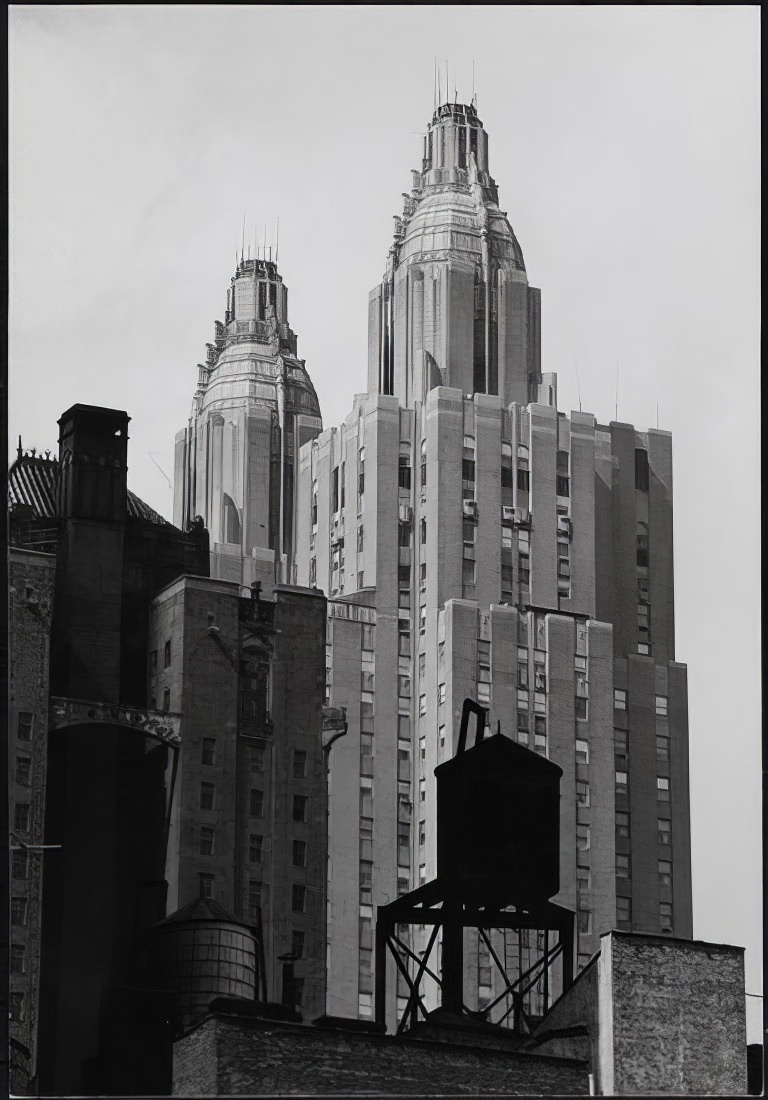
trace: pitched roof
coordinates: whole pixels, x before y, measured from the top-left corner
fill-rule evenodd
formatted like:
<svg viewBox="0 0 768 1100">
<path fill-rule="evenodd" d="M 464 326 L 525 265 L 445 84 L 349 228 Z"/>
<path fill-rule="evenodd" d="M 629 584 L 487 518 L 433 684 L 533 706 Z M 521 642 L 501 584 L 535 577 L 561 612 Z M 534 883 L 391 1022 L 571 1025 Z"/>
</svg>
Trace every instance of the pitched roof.
<svg viewBox="0 0 768 1100">
<path fill-rule="evenodd" d="M 157 923 L 164 925 L 171 923 L 184 923 L 192 921 L 211 921 L 233 923 L 250 927 L 244 921 L 212 899 L 208 898 L 197 898 L 190 903 L 171 914 L 162 921 Z"/>
<path fill-rule="evenodd" d="M 8 494 L 10 507 L 24 505 L 32 508 L 38 518 L 57 518 L 56 497 L 59 468 L 58 459 L 49 457 L 23 454 L 13 463 L 8 476 Z M 126 509 L 128 515 L 160 525 L 167 525 L 168 521 L 143 501 L 128 489 Z"/>
</svg>

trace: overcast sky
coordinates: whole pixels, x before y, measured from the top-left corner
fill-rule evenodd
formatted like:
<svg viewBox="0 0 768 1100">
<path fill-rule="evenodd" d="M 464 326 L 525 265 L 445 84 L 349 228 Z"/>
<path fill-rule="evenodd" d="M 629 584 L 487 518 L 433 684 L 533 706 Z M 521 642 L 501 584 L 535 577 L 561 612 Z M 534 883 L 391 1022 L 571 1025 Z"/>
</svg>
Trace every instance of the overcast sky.
<svg viewBox="0 0 768 1100">
<path fill-rule="evenodd" d="M 747 991 L 761 993 L 759 438 L 759 9 L 755 7 L 163 7 L 23 7 L 10 12 L 10 437 L 29 447 L 57 449 L 57 417 L 76 401 L 125 409 L 131 416 L 129 486 L 170 518 L 173 437 L 188 418 L 199 363 L 222 315 L 246 216 L 246 242 L 276 244 L 300 351 L 317 389 L 326 427 L 339 423 L 366 384 L 367 295 L 383 274 L 394 222 L 422 153 L 422 135 L 432 113 L 434 57 L 453 96 L 470 101 L 474 60 L 478 112 L 490 137 L 490 169 L 524 253 L 529 280 L 542 291 L 542 369 L 558 372 L 561 411 L 581 407 L 607 422 L 617 416 L 644 430 L 657 424 L 674 435 L 677 659 L 689 664 L 695 938 L 747 946 Z M 760 1039 L 759 999 L 748 998 L 751 1042 Z"/>
</svg>

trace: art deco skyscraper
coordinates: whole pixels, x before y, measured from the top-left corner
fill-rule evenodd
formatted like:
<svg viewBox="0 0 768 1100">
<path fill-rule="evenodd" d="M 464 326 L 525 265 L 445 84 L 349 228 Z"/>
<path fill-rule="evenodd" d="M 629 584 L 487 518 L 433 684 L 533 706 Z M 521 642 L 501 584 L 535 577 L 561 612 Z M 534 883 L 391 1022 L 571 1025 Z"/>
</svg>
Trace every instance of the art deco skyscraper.
<svg viewBox="0 0 768 1100">
<path fill-rule="evenodd" d="M 176 435 L 174 522 L 184 529 L 199 515 L 203 520 L 211 538 L 211 576 L 249 585 L 258 580 L 267 595 L 275 581 L 293 582 L 294 528 L 294 476 L 299 448 L 322 429 L 318 401 L 303 360 L 297 359 L 297 338 L 288 324 L 288 292 L 272 260 L 240 259 L 228 290 L 224 323 L 216 321 L 214 342 L 207 345 L 207 362 L 198 366 L 198 383 L 188 427 Z"/>
<path fill-rule="evenodd" d="M 301 450 L 296 527 L 298 583 L 315 584 L 328 594 L 327 692 L 330 703 L 347 707 L 350 734 L 337 747 L 331 775 L 328 1012 L 371 1014 L 373 983 L 372 932 L 376 906 L 436 876 L 435 766 L 454 754 L 463 699 L 469 695 L 488 708 L 491 727 L 547 756 L 562 768 L 560 893 L 552 900 L 577 911 L 579 964 L 597 948 L 599 934 L 613 927 L 691 936 L 686 671 L 674 655 L 671 438 L 665 431 L 636 432 L 629 424 L 600 424 L 592 414 L 558 412 L 555 375 L 540 373 L 540 292 L 529 286 L 521 251 L 489 173 L 488 139 L 473 105 L 444 104 L 428 126 L 421 172 L 415 170 L 381 283 L 370 296 L 368 389 L 339 428 L 326 431 Z M 478 943 L 465 950 L 466 979 L 477 1009 L 490 1003 L 497 988 L 486 949 Z M 523 969 L 537 945 L 510 931 L 496 934 L 496 950 L 508 969 Z M 404 986 L 387 998 L 403 1009 Z"/>
</svg>

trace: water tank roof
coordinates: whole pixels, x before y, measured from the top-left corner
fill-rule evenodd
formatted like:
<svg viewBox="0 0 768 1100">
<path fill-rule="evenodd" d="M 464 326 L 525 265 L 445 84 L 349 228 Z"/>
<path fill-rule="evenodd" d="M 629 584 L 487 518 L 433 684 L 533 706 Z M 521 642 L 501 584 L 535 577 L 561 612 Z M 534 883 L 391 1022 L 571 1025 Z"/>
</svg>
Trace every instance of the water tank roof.
<svg viewBox="0 0 768 1100">
<path fill-rule="evenodd" d="M 555 763 L 499 733 L 485 738 L 477 744 L 439 765 L 435 770 L 435 775 L 448 774 L 459 767 L 467 774 L 482 772 L 496 772 L 500 770 L 524 769 L 528 774 L 538 772 L 543 776 L 560 779 L 563 770 Z"/>
<path fill-rule="evenodd" d="M 250 927 L 247 923 L 230 911 L 225 908 L 214 900 L 209 898 L 198 898 L 171 914 L 162 921 L 158 922 L 157 927 L 175 923 L 185 923 L 201 921 L 223 923 L 221 922 L 232 923 Z"/>
</svg>

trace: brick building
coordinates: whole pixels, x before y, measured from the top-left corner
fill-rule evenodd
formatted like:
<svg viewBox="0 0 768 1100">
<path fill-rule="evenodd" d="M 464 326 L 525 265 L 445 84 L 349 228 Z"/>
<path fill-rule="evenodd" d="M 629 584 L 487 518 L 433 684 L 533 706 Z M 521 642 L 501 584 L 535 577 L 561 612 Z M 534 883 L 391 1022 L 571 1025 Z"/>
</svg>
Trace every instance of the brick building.
<svg viewBox="0 0 768 1100">
<path fill-rule="evenodd" d="M 503 211 L 489 169 L 488 138 L 472 105 L 445 104 L 434 113 L 425 139 L 424 158 L 396 227 L 383 282 L 370 294 L 368 387 L 342 425 L 324 432 L 300 450 L 296 548 L 299 582 L 321 587 L 329 596 L 328 700 L 347 707 L 350 735 L 335 756 L 330 798 L 329 1011 L 371 1016 L 370 918 L 376 907 L 436 876 L 434 768 L 455 752 L 461 706 L 466 695 L 488 708 L 491 727 L 553 759 L 562 769 L 560 904 L 578 910 L 578 962 L 585 965 L 610 927 L 691 936 L 686 670 L 674 657 L 671 436 L 598 420 L 588 413 L 557 411 L 555 375 L 540 372 L 540 292 L 528 285 L 522 250 Z M 498 993 L 494 968 L 482 943 L 464 951 L 472 1009 L 483 1009 Z M 524 933 L 499 933 L 494 947 L 507 966 L 524 970 L 537 944 Z M 425 948 L 415 933 L 412 951 Z M 347 619 L 333 609 L 349 606 Z"/>
</svg>

